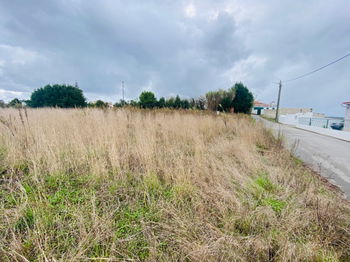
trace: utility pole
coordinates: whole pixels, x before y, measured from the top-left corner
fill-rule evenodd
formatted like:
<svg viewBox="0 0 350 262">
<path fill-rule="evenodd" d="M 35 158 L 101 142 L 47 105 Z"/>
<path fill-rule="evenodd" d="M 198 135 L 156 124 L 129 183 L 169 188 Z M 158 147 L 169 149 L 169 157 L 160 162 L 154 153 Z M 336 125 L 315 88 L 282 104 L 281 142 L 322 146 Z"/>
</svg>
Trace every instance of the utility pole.
<svg viewBox="0 0 350 262">
<path fill-rule="evenodd" d="M 125 93 L 124 88 L 124 81 L 122 81 L 122 96 L 123 102 L 125 100 L 124 93 Z"/>
<path fill-rule="evenodd" d="M 278 122 L 279 110 L 280 102 L 280 98 L 282 86 L 282 83 L 280 79 L 279 86 L 278 99 L 277 103 L 276 114 L 275 121 Z"/>
</svg>

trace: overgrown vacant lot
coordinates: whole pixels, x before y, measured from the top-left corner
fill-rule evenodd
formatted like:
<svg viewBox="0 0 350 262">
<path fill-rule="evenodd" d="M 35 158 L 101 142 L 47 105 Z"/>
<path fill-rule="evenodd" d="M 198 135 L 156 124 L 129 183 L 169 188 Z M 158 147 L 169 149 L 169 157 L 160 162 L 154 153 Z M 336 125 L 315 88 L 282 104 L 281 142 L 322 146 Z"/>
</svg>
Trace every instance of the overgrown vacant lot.
<svg viewBox="0 0 350 262">
<path fill-rule="evenodd" d="M 321 261 L 350 261 L 350 205 L 336 192 L 331 190 L 313 174 L 281 147 L 281 141 L 275 140 L 270 133 L 247 116 L 219 116 L 196 112 L 112 110 L 46 109 L 22 111 L 7 109 L 1 109 L 0 118 L 0 261 L 123 261 Z"/>
</svg>

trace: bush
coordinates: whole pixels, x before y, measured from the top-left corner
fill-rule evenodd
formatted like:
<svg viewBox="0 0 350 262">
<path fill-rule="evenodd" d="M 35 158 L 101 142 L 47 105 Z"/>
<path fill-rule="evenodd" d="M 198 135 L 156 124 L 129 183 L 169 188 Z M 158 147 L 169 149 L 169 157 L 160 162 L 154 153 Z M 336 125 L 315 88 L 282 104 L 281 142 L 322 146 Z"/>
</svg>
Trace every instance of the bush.
<svg viewBox="0 0 350 262">
<path fill-rule="evenodd" d="M 6 108 L 7 107 L 6 103 L 2 100 L 0 100 L 0 108 Z"/>
<path fill-rule="evenodd" d="M 236 83 L 233 87 L 227 90 L 221 90 L 208 92 L 206 95 L 206 100 L 208 109 L 215 111 L 220 111 L 231 112 L 232 108 L 236 113 L 250 113 L 251 109 L 253 105 L 253 96 L 251 92 L 241 83 Z"/>
<path fill-rule="evenodd" d="M 99 108 L 107 108 L 109 106 L 108 103 L 101 100 L 97 100 L 94 104 L 94 107 Z"/>
<path fill-rule="evenodd" d="M 230 89 L 226 91 L 221 89 L 217 91 L 212 91 L 207 93 L 206 96 L 207 103 L 208 107 L 208 109 L 215 111 L 221 111 L 230 112 L 233 107 L 233 100 L 235 96 L 235 90 L 234 88 L 230 88 Z"/>
<path fill-rule="evenodd" d="M 15 98 L 9 102 L 8 105 L 10 107 L 20 108 L 24 105 L 22 105 L 22 101 L 21 101 L 17 98 Z"/>
</svg>

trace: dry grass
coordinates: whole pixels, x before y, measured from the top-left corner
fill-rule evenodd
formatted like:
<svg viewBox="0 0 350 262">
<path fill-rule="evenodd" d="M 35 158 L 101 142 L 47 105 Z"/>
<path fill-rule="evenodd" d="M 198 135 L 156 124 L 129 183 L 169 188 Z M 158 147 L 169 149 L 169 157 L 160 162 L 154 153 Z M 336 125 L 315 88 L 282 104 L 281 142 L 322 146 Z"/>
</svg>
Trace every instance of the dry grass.
<svg viewBox="0 0 350 262">
<path fill-rule="evenodd" d="M 244 116 L 218 116 L 196 112 L 109 110 L 70 110 L 48 109 L 21 111 L 2 108 L 0 115 L 0 261 L 244 261 L 337 261 L 350 259 L 350 205 L 292 157 L 261 125 Z"/>
</svg>

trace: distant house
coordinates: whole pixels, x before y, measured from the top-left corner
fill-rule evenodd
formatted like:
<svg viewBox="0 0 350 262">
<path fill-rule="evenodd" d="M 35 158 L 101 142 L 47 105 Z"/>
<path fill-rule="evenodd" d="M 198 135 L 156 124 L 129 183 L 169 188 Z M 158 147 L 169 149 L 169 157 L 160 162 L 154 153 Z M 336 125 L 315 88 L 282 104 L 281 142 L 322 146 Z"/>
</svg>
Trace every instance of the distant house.
<svg viewBox="0 0 350 262">
<path fill-rule="evenodd" d="M 264 110 L 269 109 L 274 109 L 274 106 L 272 104 L 268 104 L 258 101 L 254 101 L 252 113 L 257 115 L 261 115 L 262 114 Z"/>
<path fill-rule="evenodd" d="M 344 120 L 344 129 L 342 130 L 346 131 L 350 131 L 350 101 L 348 102 L 344 102 L 343 104 L 345 107 L 346 108 Z"/>
</svg>

